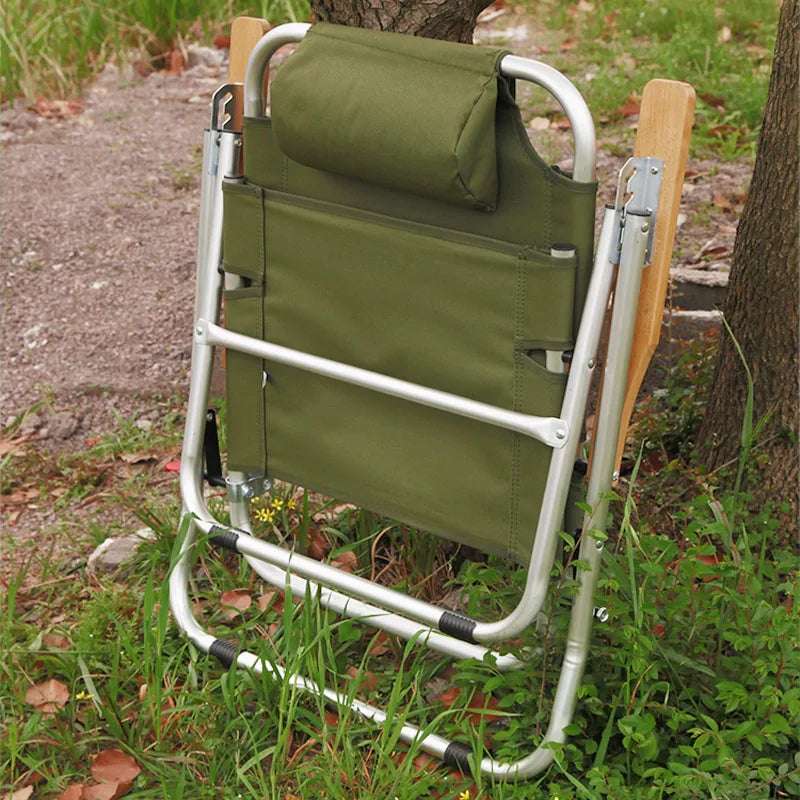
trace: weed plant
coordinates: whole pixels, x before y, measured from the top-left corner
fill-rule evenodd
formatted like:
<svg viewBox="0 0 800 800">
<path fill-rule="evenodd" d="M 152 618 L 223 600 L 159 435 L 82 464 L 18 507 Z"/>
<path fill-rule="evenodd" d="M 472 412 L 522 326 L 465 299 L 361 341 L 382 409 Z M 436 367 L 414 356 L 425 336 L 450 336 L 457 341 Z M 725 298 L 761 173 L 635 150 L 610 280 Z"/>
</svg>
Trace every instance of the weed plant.
<svg viewBox="0 0 800 800">
<path fill-rule="evenodd" d="M 195 615 L 214 635 L 244 642 L 264 660 L 261 674 L 225 670 L 179 635 L 169 616 L 167 577 L 177 521 L 176 508 L 149 504 L 141 513 L 159 537 L 144 545 L 133 570 L 123 576 L 29 583 L 24 567 L 9 581 L 2 620 L 0 791 L 8 791 L 38 773 L 40 797 L 53 797 L 69 783 L 86 781 L 92 756 L 112 745 L 132 755 L 143 769 L 130 796 L 140 798 L 457 798 L 591 798 L 730 798 L 800 796 L 800 670 L 797 553 L 781 541 L 775 514 L 747 512 L 747 494 L 723 495 L 706 485 L 674 511 L 668 535 L 660 532 L 658 519 L 644 520 L 649 475 L 633 475 L 635 489 L 621 505 L 617 540 L 608 546 L 597 603 L 610 609 L 610 621 L 595 626 L 591 653 L 568 743 L 556 750 L 556 764 L 539 779 L 516 787 L 457 775 L 398 743 L 399 726 L 407 722 L 465 743 L 490 746 L 498 758 L 514 759 L 529 750 L 546 725 L 575 580 L 564 566 L 553 571 L 554 596 L 543 617 L 517 646 L 541 647 L 542 658 L 527 660 L 523 670 L 498 676 L 489 663 L 463 662 L 456 671 L 415 645 L 376 636 L 364 626 L 330 617 L 307 598 L 293 599 L 263 587 L 238 557 L 212 555 L 201 541 L 192 580 Z M 330 539 L 330 560 L 352 551 L 355 563 L 367 572 L 378 541 L 390 555 L 402 552 L 408 533 L 385 520 L 282 488 L 262 508 L 261 525 L 310 543 L 323 530 Z M 504 613 L 519 595 L 523 574 L 496 558 L 474 561 L 439 557 L 432 549 L 425 570 L 436 571 L 446 562 L 470 614 Z M 388 707 L 388 723 L 375 727 L 342 705 L 334 708 L 302 691 L 293 675 L 304 674 L 320 685 Z M 34 711 L 24 698 L 30 684 L 56 678 L 69 688 L 68 704 L 54 715 Z M 221 605 L 220 596 L 229 590 L 247 595 L 253 602 L 242 609 Z M 392 583 L 412 572 L 395 563 Z"/>
<path fill-rule="evenodd" d="M 27 104 L 39 96 L 73 98 L 78 96 L 85 81 L 100 70 L 109 58 L 128 59 L 131 49 L 144 53 L 158 62 L 183 39 L 191 38 L 209 44 L 218 33 L 227 32 L 233 17 L 241 15 L 253 15 L 265 18 L 275 24 L 306 19 L 309 7 L 300 0 L 261 0 L 234 7 L 230 0 L 203 2 L 199 0 L 127 0 L 114 4 L 90 0 L 43 0 L 33 3 L 26 0 L 6 0 L 0 7 L 0 101 L 5 102 L 20 96 Z"/>
<path fill-rule="evenodd" d="M 544 58 L 570 77 L 585 96 L 594 115 L 601 121 L 618 121 L 629 98 L 641 92 L 648 79 L 661 78 L 686 81 L 696 88 L 698 99 L 692 147 L 695 152 L 732 158 L 754 154 L 766 97 L 779 5 L 773 0 L 755 0 L 721 3 L 704 0 L 648 0 L 642 3 L 621 3 L 611 0 L 572 3 L 568 0 L 554 0 L 531 3 L 527 7 L 544 29 L 558 32 Z"/>
</svg>

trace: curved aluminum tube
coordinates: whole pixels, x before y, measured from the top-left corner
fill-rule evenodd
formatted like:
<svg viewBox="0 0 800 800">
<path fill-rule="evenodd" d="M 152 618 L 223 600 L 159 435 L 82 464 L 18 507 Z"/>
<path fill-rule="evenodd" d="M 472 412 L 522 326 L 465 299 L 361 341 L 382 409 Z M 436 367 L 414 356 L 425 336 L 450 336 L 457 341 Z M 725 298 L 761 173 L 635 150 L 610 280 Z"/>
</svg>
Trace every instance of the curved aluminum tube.
<svg viewBox="0 0 800 800">
<path fill-rule="evenodd" d="M 261 38 L 252 51 L 247 64 L 244 83 L 244 115 L 248 117 L 258 117 L 263 115 L 265 110 L 263 91 L 263 76 L 272 55 L 282 46 L 301 41 L 310 27 L 310 23 L 288 23 L 273 28 Z"/>
<path fill-rule="evenodd" d="M 471 658 L 482 661 L 489 650 L 484 647 L 464 642 L 376 606 L 361 601 L 351 596 L 322 587 L 318 584 L 287 572 L 280 568 L 260 561 L 252 556 L 245 556 L 247 562 L 262 579 L 284 591 L 287 587 L 295 597 L 302 600 L 308 591 L 322 605 L 340 615 L 350 617 L 407 640 L 415 639 L 420 644 L 457 660 Z M 500 671 L 522 668 L 523 663 L 511 654 L 496 654 L 495 666 Z"/>
<path fill-rule="evenodd" d="M 558 528 L 562 520 L 570 479 L 579 442 L 576 434 L 564 449 L 553 451 L 545 489 L 545 496 L 553 499 L 540 512 L 525 588 L 519 603 L 508 617 L 489 623 L 478 623 L 472 635 L 478 641 L 484 642 L 513 637 L 522 632 L 542 608 L 549 586 Z M 616 215 L 613 209 L 606 209 L 585 304 L 585 318 L 580 328 L 574 351 L 561 414 L 572 431 L 580 431 L 590 382 L 615 268 L 610 259 L 614 236 Z"/>
<path fill-rule="evenodd" d="M 581 182 L 592 182 L 595 178 L 596 143 L 594 126 L 591 114 L 583 98 L 573 84 L 562 74 L 550 66 L 535 60 L 507 54 L 500 62 L 500 71 L 506 76 L 526 80 L 542 86 L 561 104 L 572 126 L 575 153 L 572 178 Z M 300 41 L 311 26 L 306 23 L 291 23 L 276 27 L 267 33 L 254 48 L 247 65 L 244 87 L 244 116 L 253 117 L 263 116 L 265 110 L 263 91 L 263 74 L 273 53 L 283 45 Z"/>
<path fill-rule="evenodd" d="M 595 178 L 596 141 L 594 125 L 591 114 L 586 103 L 578 90 L 564 75 L 548 65 L 538 61 L 513 55 L 506 55 L 499 65 L 504 75 L 529 81 L 545 88 L 562 106 L 571 124 L 575 150 L 574 154 L 573 175 L 574 180 L 582 182 L 592 182 Z"/>
</svg>

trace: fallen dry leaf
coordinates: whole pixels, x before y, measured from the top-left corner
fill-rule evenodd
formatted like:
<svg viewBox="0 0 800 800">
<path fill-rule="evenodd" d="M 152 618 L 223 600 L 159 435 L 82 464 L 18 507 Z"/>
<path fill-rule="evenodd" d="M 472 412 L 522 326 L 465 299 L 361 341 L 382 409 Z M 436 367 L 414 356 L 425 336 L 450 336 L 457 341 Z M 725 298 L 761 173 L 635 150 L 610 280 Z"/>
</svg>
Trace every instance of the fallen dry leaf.
<svg viewBox="0 0 800 800">
<path fill-rule="evenodd" d="M 559 49 L 562 51 L 570 51 L 576 49 L 579 45 L 579 39 L 576 37 L 567 37 L 559 43 Z"/>
<path fill-rule="evenodd" d="M 308 552 L 311 557 L 318 560 L 323 560 L 328 551 L 329 543 L 325 535 L 320 531 L 314 531 L 309 538 Z"/>
<path fill-rule="evenodd" d="M 82 113 L 85 109 L 83 105 L 77 100 L 49 100 L 43 97 L 38 97 L 31 107 L 31 110 L 43 117 L 53 119 L 64 119 L 73 117 Z"/>
<path fill-rule="evenodd" d="M 0 441 L 0 457 L 12 453 L 18 452 L 22 449 L 21 446 L 31 439 L 30 435 L 9 440 L 4 440 Z"/>
<path fill-rule="evenodd" d="M 17 790 L 11 793 L 7 793 L 3 795 L 2 800 L 28 800 L 33 792 L 34 787 L 30 785 Z"/>
<path fill-rule="evenodd" d="M 257 603 L 259 609 L 262 613 L 270 609 L 279 614 L 283 612 L 284 606 L 284 594 L 275 589 L 267 591 L 259 597 Z"/>
<path fill-rule="evenodd" d="M 700 93 L 698 97 L 708 105 L 719 110 L 724 110 L 725 99 L 720 96 L 714 95 L 710 93 Z"/>
<path fill-rule="evenodd" d="M 62 635 L 52 634 L 48 634 L 42 637 L 42 644 L 49 648 L 58 649 L 68 649 L 71 647 L 71 643 L 70 639 Z"/>
<path fill-rule="evenodd" d="M 374 672 L 367 670 L 360 673 L 357 668 L 351 665 L 347 668 L 346 673 L 350 679 L 358 681 L 359 688 L 371 693 L 377 688 L 378 678 Z"/>
<path fill-rule="evenodd" d="M 380 631 L 376 637 L 368 652 L 371 656 L 380 656 L 391 651 L 390 643 L 391 641 L 388 635 L 385 631 Z"/>
<path fill-rule="evenodd" d="M 26 505 L 33 499 L 39 496 L 39 490 L 34 488 L 29 488 L 27 489 L 18 489 L 11 493 L 0 496 L 0 500 L 3 506 Z"/>
<path fill-rule="evenodd" d="M 529 129 L 536 131 L 541 131 L 549 129 L 550 125 L 550 121 L 548 118 L 539 116 L 532 119 L 528 125 Z"/>
<path fill-rule="evenodd" d="M 552 122 L 551 127 L 560 130 L 567 130 L 571 128 L 571 124 L 567 116 L 562 116 Z"/>
<path fill-rule="evenodd" d="M 337 728 L 339 723 L 339 716 L 337 713 L 330 711 L 326 711 L 324 715 L 325 721 L 328 726 L 333 728 Z"/>
<path fill-rule="evenodd" d="M 239 590 L 235 589 L 224 592 L 220 598 L 222 606 L 234 609 L 238 611 L 243 611 L 249 608 L 252 603 L 252 598 L 248 592 L 244 590 Z"/>
<path fill-rule="evenodd" d="M 345 551 L 331 561 L 331 565 L 343 571 L 350 573 L 354 573 L 358 566 L 356 554 L 352 551 Z"/>
<path fill-rule="evenodd" d="M 744 129 L 726 124 L 722 124 L 717 126 L 713 127 L 708 130 L 709 135 L 715 138 L 726 139 L 733 135 L 740 136 L 744 135 Z"/>
<path fill-rule="evenodd" d="M 52 679 L 30 687 L 27 692 L 25 697 L 25 701 L 34 706 L 35 710 L 47 713 L 54 713 L 65 706 L 69 698 L 69 689 L 63 684 L 56 680 Z"/>
<path fill-rule="evenodd" d="M 84 787 L 84 784 L 72 784 L 54 800 L 81 800 Z"/>
<path fill-rule="evenodd" d="M 119 749 L 114 748 L 100 752 L 92 763 L 91 774 L 96 779 L 112 782 L 131 781 L 140 774 L 141 769 L 133 758 Z"/>
<path fill-rule="evenodd" d="M 625 118 L 634 116 L 640 114 L 641 104 L 641 97 L 637 95 L 633 94 L 628 97 L 626 101 L 616 112 L 617 115 Z"/>
<path fill-rule="evenodd" d="M 166 59 L 167 66 L 161 72 L 170 75 L 179 75 L 183 72 L 185 61 L 182 53 L 178 50 L 171 50 Z"/>
<path fill-rule="evenodd" d="M 129 464 L 134 464 L 154 462 L 158 460 L 158 456 L 151 454 L 143 454 L 145 453 L 134 454 L 124 453 L 119 455 L 120 460 Z"/>
<path fill-rule="evenodd" d="M 734 208 L 732 202 L 724 195 L 719 191 L 715 191 L 713 198 L 713 205 L 718 208 L 725 210 Z"/>
<path fill-rule="evenodd" d="M 115 781 L 110 783 L 106 783 L 83 787 L 81 796 L 81 800 L 117 800 L 129 792 L 132 787 L 132 781 Z"/>
<path fill-rule="evenodd" d="M 440 702 L 447 708 L 451 708 L 457 698 L 460 694 L 461 690 L 455 687 L 451 687 L 440 694 L 436 699 Z"/>
</svg>

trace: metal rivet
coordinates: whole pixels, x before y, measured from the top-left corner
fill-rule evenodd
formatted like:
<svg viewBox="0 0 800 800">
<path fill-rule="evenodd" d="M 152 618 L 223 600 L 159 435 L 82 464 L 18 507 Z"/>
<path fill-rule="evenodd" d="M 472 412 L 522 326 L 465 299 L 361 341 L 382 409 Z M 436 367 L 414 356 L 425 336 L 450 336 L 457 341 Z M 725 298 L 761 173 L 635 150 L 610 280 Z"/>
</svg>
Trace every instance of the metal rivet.
<svg viewBox="0 0 800 800">
<path fill-rule="evenodd" d="M 620 474 L 618 471 L 614 471 L 612 474 L 612 481 L 616 481 L 620 478 Z"/>
<path fill-rule="evenodd" d="M 652 172 L 650 173 L 654 175 L 658 174 L 659 170 L 658 167 L 654 166 L 651 166 L 650 171 Z"/>
<path fill-rule="evenodd" d="M 557 440 L 562 440 L 566 438 L 566 432 L 562 430 L 558 430 L 555 432 L 555 436 Z"/>
<path fill-rule="evenodd" d="M 644 222 L 641 227 L 641 231 L 645 233 L 649 231 L 650 229 L 649 223 Z"/>
<path fill-rule="evenodd" d="M 593 369 L 595 367 L 595 363 L 596 363 L 594 359 L 590 359 L 587 366 L 588 366 L 589 369 Z"/>
<path fill-rule="evenodd" d="M 195 329 L 195 333 L 197 336 L 201 336 L 203 334 L 203 330 L 202 327 L 198 326 Z"/>
</svg>

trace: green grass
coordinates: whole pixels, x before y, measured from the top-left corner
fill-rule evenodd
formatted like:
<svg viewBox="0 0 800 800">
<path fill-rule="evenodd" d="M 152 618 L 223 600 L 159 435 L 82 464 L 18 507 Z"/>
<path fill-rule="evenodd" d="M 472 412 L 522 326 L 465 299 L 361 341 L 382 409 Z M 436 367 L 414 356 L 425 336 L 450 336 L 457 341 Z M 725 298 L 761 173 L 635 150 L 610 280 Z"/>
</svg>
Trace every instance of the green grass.
<svg viewBox="0 0 800 800">
<path fill-rule="evenodd" d="M 630 494 L 616 505 L 615 536 L 607 552 L 597 603 L 610 609 L 610 622 L 595 625 L 592 648 L 567 746 L 558 749 L 556 764 L 534 781 L 517 786 L 459 776 L 397 743 L 399 726 L 407 721 L 464 743 L 490 743 L 497 758 L 514 759 L 534 745 L 546 723 L 575 584 L 559 565 L 554 572 L 554 595 L 543 620 L 514 645 L 542 647 L 543 659 L 526 659 L 524 670 L 500 676 L 487 663 L 463 662 L 456 674 L 445 661 L 411 644 L 376 637 L 364 626 L 331 617 L 311 603 L 272 596 L 262 613 L 258 601 L 267 591 L 237 556 L 212 553 L 202 544 L 191 587 L 199 622 L 216 636 L 243 642 L 285 677 L 226 670 L 182 638 L 169 616 L 167 583 L 178 520 L 175 480 L 146 469 L 112 488 L 116 501 L 126 503 L 158 534 L 121 573 L 90 578 L 80 571 L 68 575 L 43 551 L 10 576 L 0 628 L 0 720 L 0 793 L 24 785 L 38 774 L 37 797 L 53 798 L 70 783 L 90 782 L 91 758 L 112 746 L 132 755 L 142 769 L 129 796 L 139 798 L 404 798 L 485 798 L 636 799 L 800 796 L 800 672 L 797 552 L 780 534 L 779 510 L 748 511 L 746 468 L 736 494 L 722 494 L 691 462 L 691 420 L 703 397 L 684 390 L 702 383 L 712 361 L 690 349 L 665 378 L 667 389 L 648 412 L 656 424 L 638 427 L 650 442 L 637 466 Z M 458 584 L 470 614 L 492 616 L 507 610 L 519 594 L 525 573 L 497 559 L 472 561 L 422 535 L 419 561 L 409 554 L 413 532 L 373 515 L 284 487 L 254 505 L 262 534 L 274 528 L 306 551 L 321 537 L 332 560 L 350 552 L 361 573 L 382 569 L 388 582 L 435 600 Z M 180 412 L 168 403 L 162 422 L 145 431 L 121 418 L 116 436 L 107 436 L 68 464 L 82 475 L 123 456 L 174 452 L 180 428 Z M 285 676 L 298 674 L 389 708 L 391 722 L 377 728 L 341 706 L 335 714 Z M 55 715 L 43 715 L 24 701 L 28 687 L 53 678 L 68 687 L 69 700 Z M 233 589 L 252 598 L 250 607 L 227 613 L 219 598 Z M 29 472 L 37 455 L 15 457 L 7 486 Z M 89 534 L 97 541 L 108 531 L 98 525 Z M 663 454 L 672 466 L 666 470 L 651 454 Z M 743 440 L 744 449 L 756 452 L 757 443 Z M 746 425 L 744 440 L 758 432 Z"/>
<path fill-rule="evenodd" d="M 707 0 L 652 0 L 642 3 L 619 3 L 612 0 L 595 0 L 590 3 L 568 3 L 563 0 L 550 0 L 526 5 L 540 27 L 548 32 L 548 51 L 541 57 L 566 73 L 583 93 L 597 122 L 619 122 L 619 111 L 631 95 L 640 94 L 647 81 L 653 78 L 680 80 L 693 84 L 699 96 L 692 145 L 695 152 L 733 158 L 754 153 L 766 97 L 778 12 L 775 0 L 741 0 L 722 4 Z M 568 50 L 561 46 L 572 41 Z"/>
<path fill-rule="evenodd" d="M 108 58 L 154 59 L 156 64 L 173 47 L 178 39 L 197 39 L 208 45 L 218 33 L 227 32 L 231 21 L 236 16 L 249 14 L 266 18 L 275 24 L 307 18 L 307 6 L 300 0 L 264 0 L 235 7 L 229 2 L 202 2 L 198 0 L 127 0 L 114 4 L 90 0 L 36 0 L 9 0 L 0 6 L 0 101 L 21 97 L 27 104 L 40 96 L 66 98 L 76 97 L 87 80 L 102 69 Z"/>
</svg>

